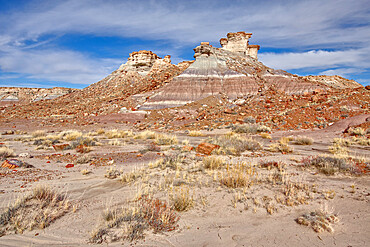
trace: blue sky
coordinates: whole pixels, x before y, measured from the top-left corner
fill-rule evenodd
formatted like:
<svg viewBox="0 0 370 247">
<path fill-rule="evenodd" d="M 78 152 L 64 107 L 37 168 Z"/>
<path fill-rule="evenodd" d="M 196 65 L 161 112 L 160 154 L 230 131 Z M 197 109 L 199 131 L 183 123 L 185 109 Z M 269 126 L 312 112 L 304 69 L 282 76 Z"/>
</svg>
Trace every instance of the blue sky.
<svg viewBox="0 0 370 247">
<path fill-rule="evenodd" d="M 200 1 L 152 1 L 76 0 L 53 1 L 37 0 L 0 0 L 0 86 L 52 87 L 59 86 L 83 88 L 105 77 L 126 61 L 130 52 L 141 50 L 151 50 L 160 56 L 171 55 L 173 64 L 193 58 L 193 48 L 203 41 L 209 41 L 213 45 L 219 48 L 219 39 L 229 32 L 245 31 L 254 33 L 249 43 L 260 45 L 259 59 L 268 66 L 300 75 L 337 74 L 357 81 L 364 85 L 370 85 L 370 0 L 272 1 L 243 1 L 239 0 L 231 1 L 206 0 Z"/>
</svg>

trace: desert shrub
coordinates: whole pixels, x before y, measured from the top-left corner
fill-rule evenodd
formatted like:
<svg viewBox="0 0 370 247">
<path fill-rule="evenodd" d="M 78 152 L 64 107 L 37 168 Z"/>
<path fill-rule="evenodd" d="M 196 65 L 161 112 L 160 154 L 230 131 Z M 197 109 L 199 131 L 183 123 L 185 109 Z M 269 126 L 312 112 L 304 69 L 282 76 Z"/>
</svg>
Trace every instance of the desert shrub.
<svg viewBox="0 0 370 247">
<path fill-rule="evenodd" d="M 260 160 L 258 164 L 259 167 L 264 168 L 270 169 L 275 168 L 279 169 L 277 170 L 282 170 L 283 168 L 286 164 L 280 161 L 272 161 Z"/>
<path fill-rule="evenodd" d="M 76 164 L 85 164 L 91 161 L 91 157 L 87 155 L 81 155 L 83 156 L 79 156 L 75 161 Z"/>
<path fill-rule="evenodd" d="M 244 124 L 242 125 L 236 125 L 232 127 L 233 131 L 237 133 L 243 133 L 254 134 L 264 132 L 271 132 L 271 128 L 268 127 L 263 125 L 255 124 Z"/>
<path fill-rule="evenodd" d="M 80 145 L 85 146 L 96 146 L 98 143 L 96 138 L 94 138 L 87 136 L 80 136 L 71 143 L 71 147 L 74 148 L 75 148 Z"/>
<path fill-rule="evenodd" d="M 133 137 L 134 135 L 134 133 L 130 130 L 121 130 L 113 129 L 115 130 L 106 131 L 104 132 L 105 136 L 109 139 L 118 138 Z"/>
<path fill-rule="evenodd" d="M 103 212 L 103 225 L 99 227 L 91 233 L 90 242 L 97 243 L 101 243 L 109 239 L 117 241 L 118 240 L 126 240 L 132 242 L 132 241 L 144 238 L 144 231 L 152 229 L 154 233 L 168 232 L 175 230 L 178 226 L 177 222 L 181 219 L 174 210 L 163 200 L 151 198 L 147 196 L 143 196 L 134 206 L 123 208 L 122 210 L 109 208 Z"/>
<path fill-rule="evenodd" d="M 294 149 L 287 144 L 286 143 L 282 143 L 278 142 L 279 143 L 274 143 L 270 144 L 269 148 L 267 149 L 272 152 L 273 152 L 290 153 L 294 151 Z"/>
<path fill-rule="evenodd" d="M 31 135 L 34 139 L 35 138 L 46 136 L 46 132 L 42 130 L 39 130 L 32 132 Z"/>
<path fill-rule="evenodd" d="M 1 146 L 3 147 L 0 147 L 0 160 L 5 159 L 9 157 L 14 157 L 15 155 L 15 154 L 14 150 L 9 148 L 5 146 Z"/>
<path fill-rule="evenodd" d="M 82 171 L 81 169 L 81 174 L 83 175 L 87 175 L 91 173 L 92 172 L 87 169 L 83 169 Z"/>
<path fill-rule="evenodd" d="M 295 137 L 294 138 L 293 143 L 297 145 L 312 145 L 313 143 L 313 139 L 309 137 L 303 136 L 297 136 Z"/>
<path fill-rule="evenodd" d="M 104 177 L 111 179 L 114 179 L 118 177 L 122 174 L 122 171 L 117 170 L 117 168 L 115 167 L 109 167 L 111 168 L 107 169 L 105 175 L 104 173 Z"/>
<path fill-rule="evenodd" d="M 0 232 L 7 233 L 7 232 L 22 233 L 26 230 L 41 229 L 48 227 L 52 222 L 61 217 L 70 210 L 70 204 L 66 196 L 45 186 L 38 186 L 29 194 L 19 199 L 11 205 L 6 208 L 0 216 Z"/>
<path fill-rule="evenodd" d="M 202 161 L 204 168 L 208 169 L 212 169 L 212 170 L 216 169 L 220 169 L 225 163 L 224 159 L 220 157 L 214 156 L 205 156 Z"/>
<path fill-rule="evenodd" d="M 194 131 L 189 131 L 188 136 L 196 137 L 200 137 L 205 135 L 200 131 L 197 131 L 193 130 Z"/>
<path fill-rule="evenodd" d="M 349 128 L 348 132 L 350 135 L 363 136 L 366 134 L 366 130 L 362 129 L 364 128 L 358 127 L 356 128 Z"/>
<path fill-rule="evenodd" d="M 246 150 L 253 151 L 261 150 L 262 148 L 262 144 L 257 141 L 251 138 L 246 138 L 239 136 L 241 135 L 234 134 L 232 135 L 226 135 L 210 140 L 213 144 L 217 144 L 221 148 L 213 151 L 217 154 L 234 155 L 239 155 Z"/>
<path fill-rule="evenodd" d="M 182 165 L 185 159 L 182 155 L 177 155 L 175 156 L 167 156 L 166 158 L 157 160 L 157 161 L 153 163 L 149 163 L 149 167 L 153 169 L 155 168 L 159 168 L 163 170 L 167 168 L 169 168 L 175 170 L 180 170 L 182 169 L 181 165 Z"/>
<path fill-rule="evenodd" d="M 143 170 L 137 169 L 133 169 L 132 171 L 125 173 L 121 174 L 120 177 L 120 182 L 124 184 L 133 182 L 134 181 L 143 176 Z"/>
<path fill-rule="evenodd" d="M 116 139 L 109 141 L 108 144 L 114 146 L 121 146 L 122 144 L 122 142 L 120 140 Z"/>
<path fill-rule="evenodd" d="M 105 130 L 101 128 L 96 131 L 97 135 L 101 135 L 105 134 Z"/>
<path fill-rule="evenodd" d="M 271 132 L 271 128 L 267 126 L 263 125 L 259 125 L 257 129 L 258 134 L 259 133 L 264 132 Z"/>
<path fill-rule="evenodd" d="M 155 140 L 156 144 L 161 145 L 173 145 L 178 143 L 178 140 L 176 136 L 174 135 L 158 134 L 155 135 Z"/>
<path fill-rule="evenodd" d="M 297 218 L 296 221 L 298 224 L 312 227 L 314 231 L 319 233 L 325 231 L 329 231 L 327 232 L 333 233 L 334 231 L 332 224 L 337 223 L 339 220 L 336 214 L 329 213 L 322 210 L 318 210 L 303 215 Z"/>
<path fill-rule="evenodd" d="M 268 133 L 260 133 L 260 136 L 265 139 L 272 139 L 271 135 Z"/>
<path fill-rule="evenodd" d="M 329 150 L 332 154 L 339 155 L 344 155 L 344 156 L 348 155 L 349 150 L 345 147 L 344 147 L 341 145 L 337 143 L 335 143 L 331 146 L 329 146 Z"/>
<path fill-rule="evenodd" d="M 239 163 L 232 165 L 228 165 L 227 169 L 226 170 L 219 179 L 220 183 L 225 186 L 228 187 L 232 188 L 247 187 L 252 183 L 254 182 L 255 176 L 255 168 L 250 165 L 245 164 L 247 163 Z"/>
<path fill-rule="evenodd" d="M 152 131 L 146 130 L 147 131 L 140 132 L 133 137 L 136 139 L 155 139 L 157 134 L 156 133 Z"/>
<path fill-rule="evenodd" d="M 172 195 L 170 196 L 172 203 L 173 208 L 177 211 L 186 211 L 193 207 L 194 205 L 193 195 L 192 197 L 190 194 L 190 188 L 186 186 L 181 186 L 179 187 L 174 189 L 174 191 Z"/>
<path fill-rule="evenodd" d="M 336 144 L 340 146 L 344 146 L 349 147 L 352 143 L 353 142 L 347 139 L 341 138 L 334 138 L 333 140 L 333 144 Z"/>
<path fill-rule="evenodd" d="M 83 136 L 82 132 L 78 131 L 70 130 L 68 131 L 62 132 L 61 135 L 62 138 L 67 141 L 74 141 Z"/>
<path fill-rule="evenodd" d="M 243 119 L 244 123 L 247 123 L 252 124 L 256 123 L 256 119 L 254 117 L 250 116 L 247 117 Z"/>
<path fill-rule="evenodd" d="M 369 165 L 364 161 L 357 160 L 355 159 L 342 157 L 332 156 L 317 156 L 313 157 L 308 157 L 301 160 L 302 164 L 306 167 L 316 167 L 318 170 L 320 172 L 327 175 L 333 175 L 338 172 L 347 172 L 355 174 L 360 174 L 365 173 L 369 169 Z"/>
<path fill-rule="evenodd" d="M 370 139 L 366 137 L 352 137 L 351 140 L 351 142 L 359 145 L 366 146 L 370 146 Z"/>
</svg>

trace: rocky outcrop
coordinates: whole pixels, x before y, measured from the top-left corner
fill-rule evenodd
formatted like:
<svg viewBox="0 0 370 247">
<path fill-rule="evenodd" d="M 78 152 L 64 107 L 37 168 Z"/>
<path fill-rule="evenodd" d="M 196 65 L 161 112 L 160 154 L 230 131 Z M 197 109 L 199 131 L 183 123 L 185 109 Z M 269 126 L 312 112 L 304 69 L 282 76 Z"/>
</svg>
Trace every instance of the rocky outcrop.
<svg viewBox="0 0 370 247">
<path fill-rule="evenodd" d="M 238 53 L 244 55 L 248 55 L 256 59 L 257 59 L 257 54 L 260 47 L 259 45 L 249 45 L 249 39 L 252 35 L 252 33 L 240 32 L 236 32 L 238 33 L 229 33 L 227 34 L 227 38 L 222 38 L 220 39 L 220 43 L 222 47 L 222 49 L 236 53 Z"/>
<path fill-rule="evenodd" d="M 242 42 L 238 39 L 239 43 L 225 48 L 225 43 L 223 48 L 216 48 L 212 46 L 207 42 L 202 42 L 199 46 L 194 49 L 194 56 L 196 60 L 182 73 L 175 77 L 161 88 L 153 92 L 139 108 L 143 110 L 156 109 L 179 106 L 208 97 L 221 94 L 227 96 L 229 100 L 233 100 L 251 96 L 268 89 L 279 90 L 289 94 L 300 94 L 318 89 L 323 89 L 328 88 L 325 84 L 313 83 L 305 79 L 280 70 L 275 70 L 264 65 L 256 59 L 242 52 L 243 47 L 239 44 L 248 44 L 245 40 Z M 248 37 L 249 34 L 243 32 L 242 35 L 228 35 L 232 41 L 242 37 Z"/>
<path fill-rule="evenodd" d="M 311 82 L 315 83 L 319 83 L 328 86 L 332 88 L 338 89 L 353 88 L 357 88 L 362 87 L 362 85 L 353 80 L 350 80 L 337 75 L 332 76 L 328 76 L 324 75 L 315 76 L 309 75 L 311 76 L 304 76 L 303 78 Z"/>
<path fill-rule="evenodd" d="M 155 63 L 159 61 L 165 63 L 171 63 L 171 60 L 169 55 L 164 58 L 163 60 L 154 53 L 151 51 L 142 50 L 137 52 L 133 52 L 129 54 L 129 57 L 126 63 L 121 65 L 118 70 L 122 72 L 138 72 L 139 74 L 144 76 L 147 75 Z"/>
<path fill-rule="evenodd" d="M 47 88 L 31 88 L 9 87 L 0 87 L 0 104 L 4 106 L 5 105 L 20 104 L 25 104 L 37 101 L 44 100 L 50 100 L 79 90 L 77 89 L 65 88 L 61 87 Z"/>
</svg>

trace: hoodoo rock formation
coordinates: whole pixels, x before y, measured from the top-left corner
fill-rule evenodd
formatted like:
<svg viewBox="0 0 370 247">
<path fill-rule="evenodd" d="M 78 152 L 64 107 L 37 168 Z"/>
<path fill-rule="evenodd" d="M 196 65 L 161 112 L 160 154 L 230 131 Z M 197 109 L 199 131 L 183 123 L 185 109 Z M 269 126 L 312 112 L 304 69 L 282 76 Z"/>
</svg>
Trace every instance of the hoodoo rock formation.
<svg viewBox="0 0 370 247">
<path fill-rule="evenodd" d="M 257 59 L 257 54 L 260 47 L 259 45 L 249 45 L 249 39 L 252 35 L 252 33 L 240 32 L 236 32 L 238 33 L 229 33 L 227 34 L 227 38 L 222 38 L 220 39 L 220 43 L 223 49 L 236 53 L 238 53 L 244 55 L 248 55 L 256 59 Z"/>
<path fill-rule="evenodd" d="M 162 60 L 163 62 L 167 63 L 171 63 L 170 56 L 166 56 L 163 60 L 154 53 L 151 51 L 141 50 L 141 51 L 130 53 L 129 56 L 128 61 L 124 64 L 121 65 L 118 70 L 123 72 L 134 71 L 139 73 L 139 74 L 144 76 L 147 75 L 155 63 Z"/>
<path fill-rule="evenodd" d="M 257 60 L 257 47 L 248 45 L 248 40 L 252 34 L 239 31 L 238 33 L 229 33 L 226 39 L 221 39 L 220 41 L 222 48 L 216 48 L 210 45 L 209 42 L 202 42 L 199 46 L 194 49 L 195 62 L 190 65 L 184 72 L 175 77 L 161 88 L 152 92 L 150 96 L 146 95 L 147 100 L 141 105 L 140 109 L 146 110 L 180 106 L 195 101 L 211 96 L 222 94 L 233 100 L 251 96 L 268 89 L 279 90 L 288 94 L 301 94 L 307 92 L 311 92 L 318 89 L 323 90 L 329 90 L 334 87 L 329 83 L 322 81 L 318 81 L 313 78 L 307 78 L 301 77 L 279 70 L 275 70 L 264 65 Z M 350 83 L 342 83 L 343 87 L 355 87 Z M 337 85 L 342 80 L 337 80 L 333 85 Z"/>
</svg>

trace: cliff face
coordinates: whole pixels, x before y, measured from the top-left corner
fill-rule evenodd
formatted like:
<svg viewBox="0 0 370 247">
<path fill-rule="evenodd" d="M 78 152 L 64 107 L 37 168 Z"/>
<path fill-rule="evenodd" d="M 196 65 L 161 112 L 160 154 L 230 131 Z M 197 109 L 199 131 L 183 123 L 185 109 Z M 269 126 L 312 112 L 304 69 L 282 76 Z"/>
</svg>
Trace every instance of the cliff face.
<svg viewBox="0 0 370 247">
<path fill-rule="evenodd" d="M 0 87 L 0 104 L 4 106 L 5 105 L 20 104 L 25 104 L 41 100 L 50 100 L 74 92 L 79 90 L 77 89 L 65 88 L 61 87 L 47 88 L 28 88 L 6 87 Z"/>
</svg>

